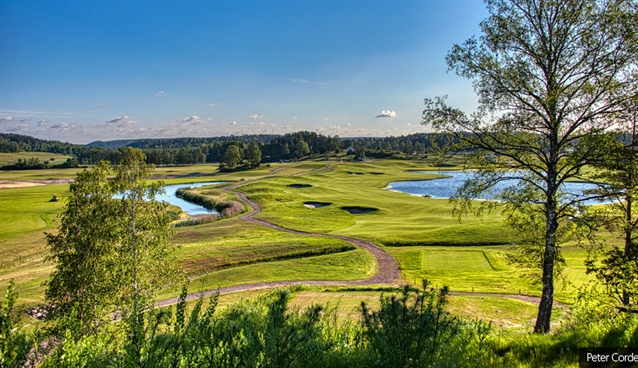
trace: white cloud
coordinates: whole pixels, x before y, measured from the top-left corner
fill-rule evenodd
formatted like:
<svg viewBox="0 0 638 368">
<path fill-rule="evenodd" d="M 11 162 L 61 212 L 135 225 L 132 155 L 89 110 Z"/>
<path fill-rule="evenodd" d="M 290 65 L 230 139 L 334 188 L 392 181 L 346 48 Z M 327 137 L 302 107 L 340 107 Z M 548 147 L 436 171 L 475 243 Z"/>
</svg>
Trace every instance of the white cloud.
<svg viewBox="0 0 638 368">
<path fill-rule="evenodd" d="M 190 123 L 190 125 L 194 125 L 201 124 L 205 122 L 209 122 L 213 120 L 210 116 L 205 119 L 200 118 L 199 116 L 194 115 L 192 116 L 183 118 L 178 122 L 183 123 Z"/>
<path fill-rule="evenodd" d="M 212 103 L 207 106 L 211 107 L 215 107 L 219 105 L 219 103 Z"/>
<path fill-rule="evenodd" d="M 250 116 L 249 119 L 260 119 L 264 117 L 264 115 L 262 115 L 254 114 Z"/>
<path fill-rule="evenodd" d="M 351 123 L 347 123 L 345 124 L 343 125 L 347 127 L 351 126 Z"/>
<path fill-rule="evenodd" d="M 106 104 L 104 103 L 99 103 L 95 106 L 98 108 L 102 108 L 106 106 Z"/>
<path fill-rule="evenodd" d="M 406 122 L 406 126 L 410 126 L 412 124 L 408 122 L 407 124 Z"/>
<path fill-rule="evenodd" d="M 314 86 L 320 89 L 321 89 L 328 85 L 327 84 L 322 82 L 311 81 L 303 79 L 292 79 L 292 82 L 299 84 L 303 84 L 307 85 Z"/>
<path fill-rule="evenodd" d="M 40 126 L 48 126 L 49 124 L 50 123 L 46 120 L 45 119 L 38 121 L 37 125 Z"/>
<path fill-rule="evenodd" d="M 391 117 L 391 118 L 396 116 L 396 111 L 384 110 L 378 115 L 374 117 L 378 118 L 382 118 Z"/>
<path fill-rule="evenodd" d="M 193 115 L 195 116 L 187 117 L 180 120 L 183 122 L 187 122 L 198 121 L 200 120 L 199 116 L 197 116 Z"/>
<path fill-rule="evenodd" d="M 104 123 L 104 125 L 115 124 L 119 127 L 123 127 L 128 125 L 137 124 L 137 121 L 132 120 L 129 116 L 120 116 L 122 117 L 117 117 L 108 121 Z"/>
<path fill-rule="evenodd" d="M 66 123 L 67 122 L 63 122 L 61 123 L 50 126 L 50 129 L 59 129 L 60 131 L 65 130 L 66 130 L 73 127 L 74 125 Z"/>
<path fill-rule="evenodd" d="M 165 97 L 167 94 L 168 93 L 163 90 L 161 90 L 161 91 L 155 94 L 154 97 L 157 98 Z"/>
<path fill-rule="evenodd" d="M 28 124 L 19 124 L 10 127 L 5 131 L 12 132 L 27 132 L 31 129 L 28 128 L 30 128 Z"/>
<path fill-rule="evenodd" d="M 13 120 L 14 119 L 10 116 L 4 116 L 0 117 L 0 123 L 7 122 L 9 122 Z"/>
<path fill-rule="evenodd" d="M 229 125 L 235 125 L 238 123 L 235 121 L 231 121 L 233 122 L 229 123 Z"/>
</svg>

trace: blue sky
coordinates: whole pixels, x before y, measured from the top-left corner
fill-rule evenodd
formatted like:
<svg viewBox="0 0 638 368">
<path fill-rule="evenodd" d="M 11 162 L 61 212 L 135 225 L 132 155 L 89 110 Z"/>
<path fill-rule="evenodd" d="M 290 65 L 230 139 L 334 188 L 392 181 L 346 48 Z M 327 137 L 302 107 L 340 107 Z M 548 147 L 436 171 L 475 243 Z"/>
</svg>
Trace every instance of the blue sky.
<svg viewBox="0 0 638 368">
<path fill-rule="evenodd" d="M 0 131 L 79 143 L 97 140 L 294 132 L 304 130 L 345 137 L 402 135 L 426 131 L 420 124 L 424 98 L 448 94 L 450 103 L 470 112 L 477 104 L 470 82 L 446 71 L 445 56 L 452 45 L 479 33 L 478 23 L 488 16 L 482 1 L 86 1 L 0 1 Z"/>
</svg>

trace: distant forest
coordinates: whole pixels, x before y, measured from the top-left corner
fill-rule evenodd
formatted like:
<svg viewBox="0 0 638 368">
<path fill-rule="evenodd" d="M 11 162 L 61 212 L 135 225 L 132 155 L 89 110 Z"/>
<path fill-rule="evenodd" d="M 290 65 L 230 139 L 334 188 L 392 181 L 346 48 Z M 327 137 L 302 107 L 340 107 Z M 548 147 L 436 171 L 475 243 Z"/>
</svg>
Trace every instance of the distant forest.
<svg viewBox="0 0 638 368">
<path fill-rule="evenodd" d="M 449 143 L 445 136 L 432 133 L 423 133 L 397 137 L 375 137 L 341 138 L 337 136 L 328 136 L 306 131 L 281 135 L 255 135 L 227 136 L 203 138 L 187 137 L 183 138 L 98 141 L 83 145 L 40 139 L 24 135 L 0 133 L 0 152 L 46 152 L 70 155 L 76 157 L 65 165 L 86 165 L 95 164 L 102 160 L 110 161 L 113 165 L 119 163 L 124 147 L 140 148 L 146 156 L 147 162 L 157 165 L 185 165 L 220 162 L 229 146 L 236 145 L 242 154 L 250 143 L 256 143 L 262 151 L 262 162 L 274 162 L 282 160 L 290 160 L 334 154 L 351 147 L 350 152 L 362 156 L 383 158 L 401 154 L 409 156 L 424 154 Z M 15 168 L 30 168 L 28 167 L 11 167 Z"/>
</svg>

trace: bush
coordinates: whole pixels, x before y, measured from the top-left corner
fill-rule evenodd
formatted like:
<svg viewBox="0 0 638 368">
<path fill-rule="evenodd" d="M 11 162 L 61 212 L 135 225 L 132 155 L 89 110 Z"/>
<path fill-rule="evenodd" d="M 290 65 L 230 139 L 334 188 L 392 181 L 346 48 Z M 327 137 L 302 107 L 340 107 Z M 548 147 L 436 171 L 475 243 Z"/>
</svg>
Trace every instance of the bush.
<svg viewBox="0 0 638 368">
<path fill-rule="evenodd" d="M 28 356 L 34 342 L 34 340 L 31 335 L 27 335 L 13 324 L 17 314 L 14 310 L 15 302 L 18 296 L 14 289 L 14 282 L 11 280 L 7 289 L 6 294 L 5 301 L 0 303 L 0 367 L 23 367 L 27 361 Z"/>
</svg>

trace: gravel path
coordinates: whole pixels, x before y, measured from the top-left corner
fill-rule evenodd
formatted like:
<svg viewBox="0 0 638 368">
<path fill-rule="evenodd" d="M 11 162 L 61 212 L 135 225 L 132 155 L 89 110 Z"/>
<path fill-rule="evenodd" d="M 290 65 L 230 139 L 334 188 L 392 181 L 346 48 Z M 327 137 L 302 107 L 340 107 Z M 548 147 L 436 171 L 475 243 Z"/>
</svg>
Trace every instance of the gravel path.
<svg viewBox="0 0 638 368">
<path fill-rule="evenodd" d="M 186 298 L 187 302 L 202 297 L 208 297 L 217 292 L 221 294 L 242 291 L 248 291 L 298 285 L 317 285 L 336 286 L 359 285 L 387 284 L 397 286 L 405 283 L 401 279 L 397 261 L 380 247 L 373 243 L 346 236 L 304 232 L 285 228 L 253 217 L 261 212 L 261 208 L 258 204 L 247 198 L 245 194 L 235 190 L 236 187 L 249 184 L 245 182 L 230 185 L 224 189 L 235 194 L 251 207 L 251 211 L 245 215 L 239 216 L 241 220 L 252 222 L 276 230 L 292 234 L 309 236 L 337 238 L 346 241 L 355 246 L 364 249 L 373 255 L 377 263 L 377 273 L 371 278 L 365 280 L 349 281 L 322 281 L 314 280 L 269 282 L 231 286 L 188 294 Z M 530 296 L 511 294 L 502 294 L 451 292 L 451 296 L 486 296 L 516 299 L 536 304 L 540 303 L 540 298 Z M 175 297 L 157 301 L 156 305 L 160 307 L 176 304 L 179 297 Z M 555 306 L 566 308 L 564 304 L 554 301 Z"/>
<path fill-rule="evenodd" d="M 336 286 L 359 285 L 387 284 L 398 285 L 402 283 L 397 261 L 377 245 L 371 242 L 361 240 L 346 236 L 304 232 L 288 229 L 253 217 L 261 212 L 261 208 L 258 204 L 247 198 L 245 194 L 235 190 L 236 186 L 248 184 L 244 182 L 225 187 L 225 190 L 232 192 L 251 207 L 251 211 L 239 218 L 242 220 L 252 222 L 276 230 L 292 234 L 319 237 L 327 237 L 340 239 L 346 241 L 355 246 L 364 249 L 373 255 L 377 262 L 377 273 L 371 278 L 365 280 L 349 281 L 320 281 L 316 280 L 272 282 L 240 285 L 221 288 L 219 290 L 220 294 L 232 292 L 255 290 L 288 286 L 293 285 L 319 285 Z M 219 291 L 216 289 L 189 294 L 185 297 L 187 301 L 196 299 L 200 297 L 207 297 Z M 176 304 L 179 298 L 175 297 L 158 301 L 156 305 L 161 307 Z"/>
</svg>

